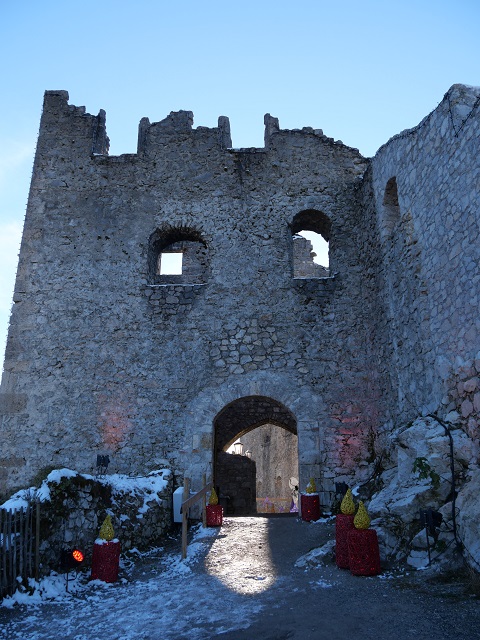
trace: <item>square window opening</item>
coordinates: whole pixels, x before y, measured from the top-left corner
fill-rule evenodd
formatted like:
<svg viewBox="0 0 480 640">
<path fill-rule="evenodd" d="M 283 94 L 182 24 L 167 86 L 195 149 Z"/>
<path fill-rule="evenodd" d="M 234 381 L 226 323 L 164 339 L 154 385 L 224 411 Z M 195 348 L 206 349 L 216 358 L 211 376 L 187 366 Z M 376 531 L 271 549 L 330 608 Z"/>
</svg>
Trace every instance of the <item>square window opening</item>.
<svg viewBox="0 0 480 640">
<path fill-rule="evenodd" d="M 183 252 L 164 252 L 159 255 L 158 267 L 158 271 L 159 275 L 182 275 L 183 261 Z"/>
</svg>

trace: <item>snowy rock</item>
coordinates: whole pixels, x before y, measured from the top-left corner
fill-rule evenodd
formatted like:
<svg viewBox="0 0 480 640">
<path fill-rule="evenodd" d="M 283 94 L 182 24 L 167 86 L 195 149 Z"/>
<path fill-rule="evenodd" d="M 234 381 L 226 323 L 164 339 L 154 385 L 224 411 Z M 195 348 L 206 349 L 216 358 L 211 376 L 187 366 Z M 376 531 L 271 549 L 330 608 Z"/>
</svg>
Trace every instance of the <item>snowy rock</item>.
<svg viewBox="0 0 480 640">
<path fill-rule="evenodd" d="M 439 511 L 451 494 L 451 474 L 450 439 L 444 427 L 433 418 L 418 418 L 410 427 L 392 436 L 389 444 L 394 453 L 390 453 L 390 458 L 396 459 L 396 465 L 383 473 L 381 479 L 383 488 L 373 495 L 367 507 L 372 518 L 372 525 L 377 529 L 381 551 L 386 559 L 398 560 L 410 549 L 421 551 L 426 545 L 425 532 L 420 531 L 419 511 L 430 508 Z M 476 456 L 476 446 L 466 433 L 460 429 L 451 429 L 456 474 L 460 476 Z M 420 566 L 420 556 L 409 556 L 409 565 Z"/>
<path fill-rule="evenodd" d="M 472 470 L 470 477 L 459 493 L 456 502 L 456 506 L 458 511 L 457 522 L 459 536 L 465 547 L 466 552 L 465 556 L 468 563 L 478 570 L 480 563 L 480 541 L 478 525 L 480 518 L 480 503 L 479 499 L 480 489 L 480 469 L 477 468 Z"/>
<path fill-rule="evenodd" d="M 426 551 L 422 551 L 412 550 L 409 555 L 406 562 L 410 566 L 414 568 L 419 569 L 425 568 L 429 565 L 428 552 Z"/>
<path fill-rule="evenodd" d="M 321 547 L 315 549 L 297 559 L 294 566 L 301 568 L 316 566 L 324 563 L 331 559 L 335 544 L 335 540 L 330 540 Z"/>
</svg>

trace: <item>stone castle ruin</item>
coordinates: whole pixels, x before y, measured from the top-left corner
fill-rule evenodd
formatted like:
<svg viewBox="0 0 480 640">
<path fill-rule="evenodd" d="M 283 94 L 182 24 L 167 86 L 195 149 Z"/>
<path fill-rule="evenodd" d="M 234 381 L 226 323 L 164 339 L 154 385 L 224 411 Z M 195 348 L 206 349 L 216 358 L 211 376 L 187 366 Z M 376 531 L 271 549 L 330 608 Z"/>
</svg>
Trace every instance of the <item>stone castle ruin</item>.
<svg viewBox="0 0 480 640">
<path fill-rule="evenodd" d="M 456 416 L 456 425 L 473 443 L 477 441 L 480 408 L 479 361 L 479 180 L 480 89 L 454 84 L 437 108 L 416 127 L 391 138 L 371 159 L 312 128 L 281 130 L 277 118 L 265 115 L 265 148 L 232 149 L 228 119 L 220 116 L 217 128 L 194 127 L 191 111 L 173 112 L 160 122 L 140 121 L 137 153 L 110 157 L 104 111 L 94 116 L 69 103 L 66 91 L 46 91 L 23 235 L 0 395 L 1 493 L 25 486 L 44 468 L 68 466 L 88 473 L 98 453 L 109 454 L 117 471 L 143 474 L 166 465 L 198 483 L 204 473 L 221 486 L 225 451 L 233 442 L 260 426 L 275 425 L 297 436 L 300 490 L 314 477 L 324 505 L 329 505 L 337 482 L 362 483 L 372 477 L 383 441 L 394 429 L 423 415 Z M 313 263 L 311 245 L 297 234 L 312 230 L 329 243 L 329 265 Z M 252 461 L 245 458 L 236 471 L 248 479 Z M 171 257 L 181 266 L 167 267 Z"/>
</svg>

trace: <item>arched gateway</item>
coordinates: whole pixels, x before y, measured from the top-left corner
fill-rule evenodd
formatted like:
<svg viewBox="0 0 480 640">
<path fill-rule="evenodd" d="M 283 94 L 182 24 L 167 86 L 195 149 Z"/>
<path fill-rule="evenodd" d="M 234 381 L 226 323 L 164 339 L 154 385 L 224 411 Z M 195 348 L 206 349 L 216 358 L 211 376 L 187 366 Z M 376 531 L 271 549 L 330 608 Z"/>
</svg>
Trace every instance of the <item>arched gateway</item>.
<svg viewBox="0 0 480 640">
<path fill-rule="evenodd" d="M 226 451 L 235 441 L 258 428 L 267 425 L 274 425 L 284 429 L 292 434 L 297 435 L 297 421 L 293 413 L 279 401 L 266 396 L 246 396 L 238 399 L 230 403 L 221 410 L 214 419 L 214 481 L 219 490 L 220 498 L 228 512 L 238 514 L 256 512 L 256 469 L 255 456 L 251 458 L 244 455 L 231 455 Z M 285 450 L 279 452 L 283 458 L 287 457 L 289 452 Z M 298 456 L 295 455 L 295 460 L 298 475 Z"/>
</svg>

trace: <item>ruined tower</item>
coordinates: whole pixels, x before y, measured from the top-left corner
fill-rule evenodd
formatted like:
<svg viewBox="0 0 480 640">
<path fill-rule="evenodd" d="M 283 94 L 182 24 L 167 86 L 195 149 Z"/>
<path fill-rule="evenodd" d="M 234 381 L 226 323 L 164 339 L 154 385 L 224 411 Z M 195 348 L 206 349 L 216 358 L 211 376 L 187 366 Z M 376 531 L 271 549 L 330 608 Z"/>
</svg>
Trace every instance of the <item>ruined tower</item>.
<svg viewBox="0 0 480 640">
<path fill-rule="evenodd" d="M 108 453 L 119 471 L 145 474 L 165 462 L 194 478 L 215 474 L 216 456 L 241 434 L 264 424 L 274 424 L 298 435 L 300 488 L 313 476 L 322 492 L 332 492 L 335 481 L 366 477 L 376 434 L 386 425 L 441 406 L 445 383 L 459 357 L 472 357 L 478 350 L 478 180 L 479 90 L 454 85 L 437 109 L 415 128 L 392 139 L 371 159 L 314 129 L 282 130 L 275 118 L 265 115 L 265 148 L 232 149 L 228 119 L 221 116 L 217 128 L 193 127 L 193 113 L 181 110 L 157 122 L 140 121 L 137 153 L 109 157 L 104 111 L 96 117 L 69 103 L 66 91 L 46 91 L 22 243 L 0 397 L 2 463 L 0 473 L 2 490 L 26 485 L 41 468 L 53 466 L 89 471 L 97 453 Z M 302 230 L 317 231 L 329 244 L 329 270 L 295 272 L 295 235 Z M 164 266 L 173 253 L 181 266 L 176 274 Z"/>
</svg>

